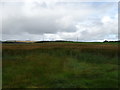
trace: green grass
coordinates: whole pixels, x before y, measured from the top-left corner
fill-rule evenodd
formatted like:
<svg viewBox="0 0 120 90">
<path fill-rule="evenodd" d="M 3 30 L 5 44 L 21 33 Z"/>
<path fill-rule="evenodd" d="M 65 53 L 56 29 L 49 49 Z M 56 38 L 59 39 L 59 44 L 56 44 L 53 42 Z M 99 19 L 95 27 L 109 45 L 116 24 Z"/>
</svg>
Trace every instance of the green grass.
<svg viewBox="0 0 120 90">
<path fill-rule="evenodd" d="M 80 49 L 54 48 L 49 49 L 45 48 L 40 48 L 38 49 L 26 50 L 22 49 L 18 50 L 7 49 L 3 49 L 2 55 L 3 61 L 3 80 L 2 84 L 3 88 L 118 88 L 118 59 L 116 50 L 100 49 L 89 49 L 91 48 L 86 49 L 78 50 Z"/>
</svg>

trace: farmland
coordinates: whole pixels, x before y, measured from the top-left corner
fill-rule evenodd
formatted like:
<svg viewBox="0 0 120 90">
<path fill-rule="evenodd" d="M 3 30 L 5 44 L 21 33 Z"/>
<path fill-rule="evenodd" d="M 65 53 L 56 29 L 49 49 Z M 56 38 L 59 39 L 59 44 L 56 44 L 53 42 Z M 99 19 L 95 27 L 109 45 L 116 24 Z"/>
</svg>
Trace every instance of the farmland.
<svg viewBox="0 0 120 90">
<path fill-rule="evenodd" d="M 118 68 L 119 64 L 118 59 L 118 53 L 120 52 L 118 48 L 118 44 L 104 43 L 68 43 L 54 42 L 52 43 L 21 43 L 23 44 L 11 43 L 7 44 L 7 43 L 2 44 L 2 63 L 3 68 L 2 72 L 3 76 L 2 77 L 3 79 L 2 84 L 3 88 L 118 88 L 119 85 L 118 80 Z"/>
</svg>

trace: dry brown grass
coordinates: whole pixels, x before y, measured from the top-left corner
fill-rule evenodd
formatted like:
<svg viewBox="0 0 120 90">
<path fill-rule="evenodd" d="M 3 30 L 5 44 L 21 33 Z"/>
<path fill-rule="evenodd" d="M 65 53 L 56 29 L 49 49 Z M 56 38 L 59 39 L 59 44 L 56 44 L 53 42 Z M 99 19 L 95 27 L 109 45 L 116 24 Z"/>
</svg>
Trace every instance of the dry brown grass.
<svg viewBox="0 0 120 90">
<path fill-rule="evenodd" d="M 103 48 L 108 49 L 118 49 L 118 45 L 116 44 L 85 44 L 75 43 L 77 44 L 73 43 L 32 43 L 30 44 L 2 44 L 2 49 L 28 49 L 26 50 L 30 49 L 45 48 L 47 49 L 52 48 L 76 48 L 80 49 L 85 48 L 98 48 L 105 49 Z"/>
</svg>

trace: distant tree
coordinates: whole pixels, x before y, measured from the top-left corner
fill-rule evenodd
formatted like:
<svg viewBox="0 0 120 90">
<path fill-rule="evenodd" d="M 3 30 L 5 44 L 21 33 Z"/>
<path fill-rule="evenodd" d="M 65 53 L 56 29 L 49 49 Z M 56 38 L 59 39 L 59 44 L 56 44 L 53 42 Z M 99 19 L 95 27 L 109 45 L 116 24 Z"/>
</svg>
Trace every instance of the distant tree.
<svg viewBox="0 0 120 90">
<path fill-rule="evenodd" d="M 104 42 L 108 42 L 106 39 Z"/>
</svg>

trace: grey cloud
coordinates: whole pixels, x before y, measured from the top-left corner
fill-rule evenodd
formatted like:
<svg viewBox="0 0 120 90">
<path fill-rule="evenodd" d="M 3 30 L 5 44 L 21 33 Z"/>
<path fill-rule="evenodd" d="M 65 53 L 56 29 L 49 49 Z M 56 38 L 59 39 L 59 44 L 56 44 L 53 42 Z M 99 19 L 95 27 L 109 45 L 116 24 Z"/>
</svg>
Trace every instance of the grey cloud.
<svg viewBox="0 0 120 90">
<path fill-rule="evenodd" d="M 111 22 L 106 22 L 108 23 L 102 22 L 102 18 L 98 20 L 97 19 L 91 20 L 89 21 L 91 22 L 84 23 L 84 22 L 77 25 L 79 27 L 77 31 L 73 33 L 63 34 L 62 33 L 62 38 L 66 39 L 67 40 L 77 40 L 77 36 L 78 37 L 80 41 L 92 41 L 101 40 L 103 41 L 105 39 L 110 40 L 114 40 L 118 39 L 118 34 L 117 30 L 118 32 L 117 27 L 118 27 L 117 22 L 117 18 L 113 18 Z"/>
<path fill-rule="evenodd" d="M 3 34 L 13 34 L 27 32 L 31 34 L 37 34 L 52 33 L 60 32 L 64 31 L 69 32 L 74 32 L 76 29 L 77 28 L 73 25 L 68 26 L 67 28 L 62 28 L 65 27 L 61 25 L 57 25 L 59 24 L 55 22 L 56 18 L 57 17 L 52 17 L 53 16 L 49 17 L 29 17 L 31 18 L 26 17 L 14 18 L 16 17 L 8 19 L 3 21 Z"/>
<path fill-rule="evenodd" d="M 116 21 L 116 19 L 114 22 L 106 24 L 102 22 L 101 23 L 101 18 L 106 15 L 111 16 L 109 12 L 105 12 L 106 10 L 110 11 L 111 9 L 112 4 L 104 4 L 104 10 L 103 7 L 102 9 L 103 5 L 101 5 L 97 8 L 93 8 L 92 5 L 85 4 L 87 5 L 85 6 L 83 5 L 84 8 L 81 7 L 76 5 L 76 7 L 63 5 L 63 7 L 60 7 L 62 6 L 56 4 L 52 6 L 52 9 L 48 6 L 46 2 L 33 2 L 33 6 L 29 6 L 28 3 L 25 7 L 24 5 L 19 7 L 19 6 L 14 9 L 16 7 L 8 6 L 6 9 L 5 7 L 3 22 L 3 26 L 2 31 L 3 35 L 3 39 L 8 39 L 6 38 L 13 39 L 22 39 L 22 40 L 30 38 L 30 39 L 39 40 L 39 38 L 43 38 L 44 33 L 46 38 L 51 38 L 51 36 L 57 39 L 76 40 L 77 37 L 79 37 L 79 40 L 94 40 L 103 39 L 112 34 L 116 35 L 117 26 Z M 83 23 L 78 26 L 82 26 L 79 28 L 75 27 L 80 23 Z M 12 7 L 12 8 L 9 9 L 9 7 Z M 76 9 L 77 7 L 77 11 Z"/>
</svg>

